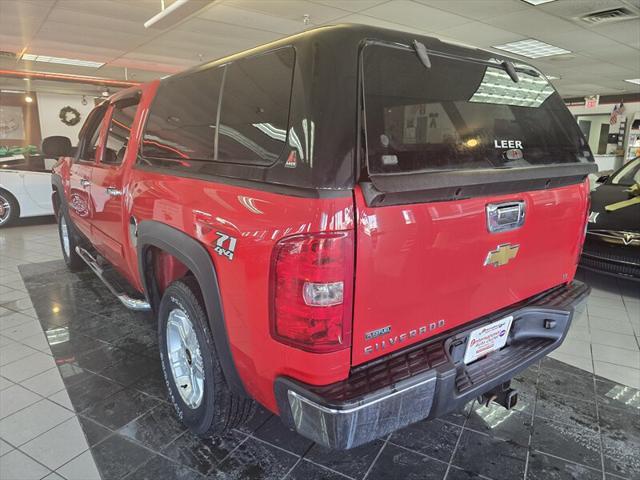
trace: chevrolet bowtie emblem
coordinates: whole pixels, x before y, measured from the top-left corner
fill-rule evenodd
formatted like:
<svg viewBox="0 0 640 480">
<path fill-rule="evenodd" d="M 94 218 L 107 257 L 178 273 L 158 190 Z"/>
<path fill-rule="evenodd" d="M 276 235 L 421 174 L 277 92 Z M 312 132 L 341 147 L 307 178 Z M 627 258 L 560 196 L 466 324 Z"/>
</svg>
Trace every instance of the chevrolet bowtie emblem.
<svg viewBox="0 0 640 480">
<path fill-rule="evenodd" d="M 517 254 L 519 249 L 519 245 L 512 245 L 508 243 L 497 246 L 495 250 L 488 252 L 487 256 L 484 263 L 485 266 L 492 265 L 496 267 L 502 266 L 508 263 L 511 259 L 515 258 Z"/>
</svg>

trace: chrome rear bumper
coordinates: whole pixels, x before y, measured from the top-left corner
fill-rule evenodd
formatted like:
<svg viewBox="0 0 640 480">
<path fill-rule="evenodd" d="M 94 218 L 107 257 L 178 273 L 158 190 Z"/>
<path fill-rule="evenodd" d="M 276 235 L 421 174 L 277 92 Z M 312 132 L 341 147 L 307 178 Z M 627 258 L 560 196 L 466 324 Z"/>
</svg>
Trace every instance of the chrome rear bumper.
<svg viewBox="0 0 640 480">
<path fill-rule="evenodd" d="M 348 379 L 326 386 L 307 385 L 286 377 L 279 377 L 275 384 L 275 392 L 283 422 L 302 435 L 330 448 L 347 449 L 358 446 L 423 419 L 439 417 L 460 408 L 467 402 L 507 381 L 524 369 L 559 346 L 565 338 L 576 306 L 587 299 L 590 288 L 584 284 L 576 281 L 556 288 L 436 338 L 354 369 Z M 507 344 L 504 348 L 468 365 L 462 362 L 467 337 L 473 329 L 507 315 L 513 315 L 514 319 Z"/>
</svg>

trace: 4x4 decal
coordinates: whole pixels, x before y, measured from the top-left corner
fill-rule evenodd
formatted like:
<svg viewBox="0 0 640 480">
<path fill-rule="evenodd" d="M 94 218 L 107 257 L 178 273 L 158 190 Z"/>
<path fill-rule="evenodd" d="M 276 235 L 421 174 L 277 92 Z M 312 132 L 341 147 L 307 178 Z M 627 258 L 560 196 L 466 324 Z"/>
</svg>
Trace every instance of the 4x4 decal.
<svg viewBox="0 0 640 480">
<path fill-rule="evenodd" d="M 220 255 L 226 257 L 230 260 L 233 260 L 237 239 L 221 232 L 215 232 L 218 237 L 215 244 L 214 251 Z"/>
</svg>

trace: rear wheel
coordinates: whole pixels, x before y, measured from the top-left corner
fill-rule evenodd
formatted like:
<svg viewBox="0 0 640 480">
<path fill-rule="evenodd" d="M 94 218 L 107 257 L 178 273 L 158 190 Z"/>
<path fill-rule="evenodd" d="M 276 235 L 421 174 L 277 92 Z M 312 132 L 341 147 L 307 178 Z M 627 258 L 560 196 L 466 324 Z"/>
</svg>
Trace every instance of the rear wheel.
<svg viewBox="0 0 640 480">
<path fill-rule="evenodd" d="M 19 207 L 18 203 L 15 198 L 8 192 L 4 190 L 0 189 L 0 228 L 5 227 L 11 224 L 19 215 Z"/>
<path fill-rule="evenodd" d="M 85 264 L 76 251 L 76 247 L 78 244 L 77 235 L 75 232 L 73 224 L 70 223 L 67 212 L 61 208 L 58 217 L 58 229 L 61 246 L 64 260 L 68 268 L 72 271 L 78 271 L 84 268 Z"/>
<path fill-rule="evenodd" d="M 245 422 L 254 412 L 255 404 L 252 400 L 240 397 L 231 392 L 225 380 L 208 324 L 207 318 L 199 287 L 194 277 L 186 277 L 171 284 L 166 290 L 161 301 L 159 311 L 159 326 L 158 330 L 162 367 L 170 398 L 180 419 L 193 432 L 202 436 L 213 436 L 222 434 L 229 429 Z"/>
</svg>

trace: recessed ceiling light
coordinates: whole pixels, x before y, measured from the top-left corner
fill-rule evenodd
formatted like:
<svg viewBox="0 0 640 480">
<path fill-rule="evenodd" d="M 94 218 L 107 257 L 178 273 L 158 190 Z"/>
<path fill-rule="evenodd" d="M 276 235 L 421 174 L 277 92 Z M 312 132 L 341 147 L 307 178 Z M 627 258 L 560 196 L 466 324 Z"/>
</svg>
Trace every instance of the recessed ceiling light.
<svg viewBox="0 0 640 480">
<path fill-rule="evenodd" d="M 557 0 L 522 0 L 525 2 L 535 6 L 547 3 L 549 3 Z"/>
<path fill-rule="evenodd" d="M 506 51 L 515 54 L 529 58 L 538 58 L 572 53 L 568 50 L 558 47 L 533 39 L 526 39 L 519 41 L 493 46 L 494 48 Z"/>
<path fill-rule="evenodd" d="M 22 55 L 21 60 L 50 63 L 61 64 L 94 68 L 98 68 L 104 65 L 104 62 L 98 62 L 75 59 L 66 58 L 41 55 L 27 54 L 26 53 Z"/>
<path fill-rule="evenodd" d="M 635 78 L 637 79 L 625 79 L 624 81 L 626 82 L 640 85 L 640 78 Z"/>
<path fill-rule="evenodd" d="M 33 98 L 30 96 L 28 95 L 24 97 L 25 102 L 27 103 L 31 103 L 33 102 Z"/>
</svg>

